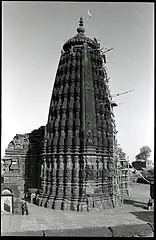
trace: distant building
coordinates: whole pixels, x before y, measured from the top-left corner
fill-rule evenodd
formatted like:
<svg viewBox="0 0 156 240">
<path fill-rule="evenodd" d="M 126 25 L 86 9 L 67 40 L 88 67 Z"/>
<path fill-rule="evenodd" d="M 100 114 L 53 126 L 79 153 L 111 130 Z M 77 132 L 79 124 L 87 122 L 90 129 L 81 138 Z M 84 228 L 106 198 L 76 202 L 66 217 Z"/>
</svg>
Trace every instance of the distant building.
<svg viewBox="0 0 156 240">
<path fill-rule="evenodd" d="M 145 161 L 134 161 L 133 160 L 132 165 L 136 170 L 143 170 L 143 168 L 146 168 L 146 164 Z"/>
<path fill-rule="evenodd" d="M 151 168 L 154 168 L 154 164 L 152 160 L 146 160 L 148 161 L 142 160 L 136 160 L 138 161 L 134 161 L 133 160 L 132 165 L 135 169 L 142 171 L 141 170 L 147 169 L 147 170 Z"/>
</svg>

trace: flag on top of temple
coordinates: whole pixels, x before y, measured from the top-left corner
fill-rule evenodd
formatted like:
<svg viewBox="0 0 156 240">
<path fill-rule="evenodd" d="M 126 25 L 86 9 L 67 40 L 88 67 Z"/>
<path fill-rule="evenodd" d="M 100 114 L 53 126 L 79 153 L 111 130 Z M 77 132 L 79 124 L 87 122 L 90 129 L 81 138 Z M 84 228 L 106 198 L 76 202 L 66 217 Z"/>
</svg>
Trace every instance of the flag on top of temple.
<svg viewBox="0 0 156 240">
<path fill-rule="evenodd" d="M 88 18 L 91 18 L 92 16 L 90 10 L 88 8 Z"/>
</svg>

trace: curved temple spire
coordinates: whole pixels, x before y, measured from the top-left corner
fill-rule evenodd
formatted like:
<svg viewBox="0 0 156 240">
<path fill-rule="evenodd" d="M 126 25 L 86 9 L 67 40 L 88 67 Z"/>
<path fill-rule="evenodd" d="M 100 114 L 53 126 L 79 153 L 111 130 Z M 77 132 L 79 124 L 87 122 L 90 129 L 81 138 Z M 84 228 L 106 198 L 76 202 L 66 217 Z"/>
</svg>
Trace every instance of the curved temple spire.
<svg viewBox="0 0 156 240">
<path fill-rule="evenodd" d="M 119 190 L 125 188 L 120 183 L 120 173 L 118 170 L 115 155 L 115 140 L 114 126 L 115 122 L 114 117 L 110 104 L 108 83 L 104 80 L 107 78 L 107 74 L 103 69 L 103 63 L 101 54 L 99 52 L 99 43 L 94 39 L 84 36 L 83 20 L 81 16 L 77 30 L 77 35 L 69 39 L 63 46 L 64 53 L 60 60 L 52 94 L 47 125 L 47 133 L 45 137 L 44 149 L 41 160 L 42 164 L 40 190 L 37 201 L 38 205 L 58 210 L 87 211 L 86 200 L 90 196 L 92 203 L 88 203 L 88 207 L 102 209 L 117 207 L 122 205 L 123 193 Z M 125 178 L 127 173 L 124 173 L 124 181 L 126 182 Z M 101 68 L 103 72 L 97 72 Z M 124 183 L 127 190 L 127 183 Z"/>
</svg>

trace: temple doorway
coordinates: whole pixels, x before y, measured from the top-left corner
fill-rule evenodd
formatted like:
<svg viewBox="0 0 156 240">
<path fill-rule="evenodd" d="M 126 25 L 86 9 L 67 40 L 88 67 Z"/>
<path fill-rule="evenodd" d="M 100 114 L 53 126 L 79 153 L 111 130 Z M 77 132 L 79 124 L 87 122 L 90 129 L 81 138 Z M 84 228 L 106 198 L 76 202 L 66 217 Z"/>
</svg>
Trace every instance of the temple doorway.
<svg viewBox="0 0 156 240">
<path fill-rule="evenodd" d="M 13 213 L 13 196 L 12 192 L 8 189 L 4 189 L 1 194 L 1 214 Z"/>
</svg>

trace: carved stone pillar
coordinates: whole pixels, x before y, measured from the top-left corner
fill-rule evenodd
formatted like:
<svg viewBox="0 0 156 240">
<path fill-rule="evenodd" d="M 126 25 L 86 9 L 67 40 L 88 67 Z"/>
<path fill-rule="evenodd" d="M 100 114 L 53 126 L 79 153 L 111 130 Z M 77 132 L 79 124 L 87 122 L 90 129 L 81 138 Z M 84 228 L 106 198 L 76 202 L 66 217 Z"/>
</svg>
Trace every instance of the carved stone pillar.
<svg viewBox="0 0 156 240">
<path fill-rule="evenodd" d="M 80 181 L 79 188 L 80 188 L 79 191 L 79 211 L 84 211 L 84 210 L 86 211 L 87 210 L 86 199 L 86 156 L 81 156 L 80 163 L 81 161 L 80 168 L 80 175 L 79 173 L 80 178 L 79 183 Z"/>
<path fill-rule="evenodd" d="M 76 91 L 77 96 L 76 97 L 75 109 L 76 113 L 75 114 L 75 131 L 74 142 L 75 152 L 77 152 L 80 148 L 80 86 L 81 85 L 77 84 Z"/>
<path fill-rule="evenodd" d="M 54 201 L 54 209 L 59 210 L 60 210 L 62 206 L 62 202 L 64 191 L 64 180 L 63 182 L 64 178 L 63 180 L 64 176 L 64 160 L 63 155 L 59 155 L 58 160 L 57 176 L 57 183 L 56 198 Z"/>
<path fill-rule="evenodd" d="M 51 193 L 51 157 L 50 156 L 46 157 L 48 158 L 47 165 L 47 186 L 48 184 L 47 188 L 47 192 L 48 198 Z"/>
<path fill-rule="evenodd" d="M 68 155 L 66 156 L 66 160 L 64 172 L 64 188 L 65 186 L 64 193 L 63 209 L 64 210 L 70 210 L 71 200 L 71 186 L 72 182 L 71 184 L 72 180 L 72 162 L 71 157 L 72 156 Z"/>
<path fill-rule="evenodd" d="M 56 196 L 56 191 L 57 185 L 56 187 L 57 168 L 57 156 L 53 155 L 52 158 L 51 163 L 52 167 L 51 172 L 51 195 L 49 201 L 49 206 L 47 207 L 52 208 L 53 206 L 54 197 Z"/>
<path fill-rule="evenodd" d="M 46 157 L 44 157 L 43 162 L 43 169 L 42 167 L 43 172 L 43 176 L 42 180 L 43 184 L 43 194 L 45 194 L 46 190 L 46 178 L 47 180 L 46 171 L 47 167 L 46 162 Z"/>
<path fill-rule="evenodd" d="M 60 131 L 61 131 L 59 143 L 59 150 L 60 152 L 64 150 L 65 142 L 65 134 L 66 136 L 65 132 L 66 120 L 66 107 L 67 103 L 65 98 L 64 103 L 62 107 L 61 118 Z"/>
<path fill-rule="evenodd" d="M 102 160 L 102 156 L 98 157 L 98 180 L 99 188 L 99 192 L 102 193 L 102 173 L 103 165 Z"/>
<path fill-rule="evenodd" d="M 43 165 L 43 189 L 42 202 L 42 206 L 45 206 L 45 204 L 47 200 L 47 188 L 48 184 L 47 183 L 48 172 L 47 161 L 47 157 L 44 156 Z"/>
<path fill-rule="evenodd" d="M 73 160 L 73 171 L 72 175 L 73 173 L 72 184 L 72 197 L 71 210 L 76 211 L 77 211 L 77 204 L 79 196 L 79 168 L 80 170 L 79 163 L 79 158 L 78 156 L 74 156 L 72 160 Z"/>
</svg>

